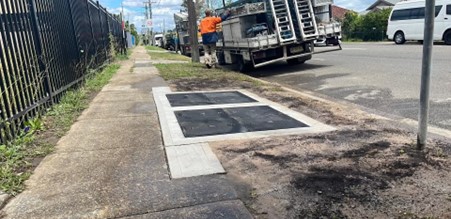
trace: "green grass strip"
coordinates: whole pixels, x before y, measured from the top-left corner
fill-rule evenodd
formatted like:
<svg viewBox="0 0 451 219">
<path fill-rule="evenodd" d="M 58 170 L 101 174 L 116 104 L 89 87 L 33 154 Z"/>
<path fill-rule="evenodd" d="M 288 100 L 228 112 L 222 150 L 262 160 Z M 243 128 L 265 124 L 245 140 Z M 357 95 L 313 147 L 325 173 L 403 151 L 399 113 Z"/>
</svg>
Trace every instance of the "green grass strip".
<svg viewBox="0 0 451 219">
<path fill-rule="evenodd" d="M 100 91 L 109 81 L 121 66 L 117 64 L 113 64 L 108 66 L 100 72 L 92 75 L 88 77 L 84 85 L 77 89 L 67 91 L 62 98 L 60 102 L 52 107 L 43 118 L 36 118 L 31 120 L 26 123 L 27 129 L 21 132 L 17 139 L 0 146 L 0 189 L 14 196 L 24 190 L 24 182 L 30 177 L 32 170 L 32 163 L 35 159 L 44 157 L 53 151 L 56 141 L 53 144 L 48 142 L 48 137 L 56 135 L 60 137 L 64 135 L 79 116 L 83 110 L 87 108 L 93 95 Z"/>
</svg>

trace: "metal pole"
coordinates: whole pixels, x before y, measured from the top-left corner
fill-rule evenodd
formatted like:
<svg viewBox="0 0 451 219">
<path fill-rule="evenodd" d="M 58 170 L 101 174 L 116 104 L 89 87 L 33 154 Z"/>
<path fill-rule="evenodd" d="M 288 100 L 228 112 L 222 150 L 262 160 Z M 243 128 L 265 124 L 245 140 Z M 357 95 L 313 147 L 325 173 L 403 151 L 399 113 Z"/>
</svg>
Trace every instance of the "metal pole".
<svg viewBox="0 0 451 219">
<path fill-rule="evenodd" d="M 192 62 L 200 62 L 199 51 L 198 35 L 197 18 L 195 6 L 193 0 L 189 0 L 187 1 L 188 5 L 188 17 L 190 38 L 191 52 Z"/>
<path fill-rule="evenodd" d="M 419 123 L 419 129 L 417 139 L 417 148 L 420 150 L 426 146 L 427 136 L 428 121 L 429 101 L 430 77 L 432 66 L 433 37 L 434 30 L 435 10 L 435 0 L 427 0 L 426 3 L 425 19 L 424 34 L 423 51 L 422 70 L 421 85 L 420 98 Z"/>
</svg>

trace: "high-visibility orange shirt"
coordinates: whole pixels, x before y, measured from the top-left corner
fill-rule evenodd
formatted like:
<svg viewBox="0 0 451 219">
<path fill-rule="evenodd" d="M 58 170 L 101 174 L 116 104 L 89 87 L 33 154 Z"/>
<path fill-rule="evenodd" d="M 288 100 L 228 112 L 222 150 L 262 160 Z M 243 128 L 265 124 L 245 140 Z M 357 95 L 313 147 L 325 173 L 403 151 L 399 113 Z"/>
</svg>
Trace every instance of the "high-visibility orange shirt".
<svg viewBox="0 0 451 219">
<path fill-rule="evenodd" d="M 222 22 L 222 18 L 218 17 L 206 17 L 201 21 L 199 26 L 201 33 L 202 34 L 216 32 L 216 25 Z"/>
</svg>

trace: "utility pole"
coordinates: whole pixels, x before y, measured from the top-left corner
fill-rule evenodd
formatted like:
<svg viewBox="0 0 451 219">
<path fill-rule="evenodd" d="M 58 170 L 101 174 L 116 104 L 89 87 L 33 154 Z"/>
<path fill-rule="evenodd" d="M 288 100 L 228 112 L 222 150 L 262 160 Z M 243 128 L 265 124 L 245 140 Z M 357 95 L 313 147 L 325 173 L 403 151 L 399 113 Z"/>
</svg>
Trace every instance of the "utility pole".
<svg viewBox="0 0 451 219">
<path fill-rule="evenodd" d="M 193 0 L 187 0 L 188 12 L 188 18 L 189 34 L 190 38 L 191 52 L 192 62 L 200 62 L 199 52 L 198 33 L 197 20 L 196 9 Z"/>
<path fill-rule="evenodd" d="M 421 79 L 420 100 L 419 121 L 419 125 L 417 139 L 417 147 L 420 151 L 426 146 L 427 136 L 429 105 L 430 76 L 432 65 L 433 36 L 434 31 L 435 9 L 435 0 L 424 1 L 426 5 L 425 16 L 424 37 L 423 48 L 422 73 Z"/>
<path fill-rule="evenodd" d="M 146 1 L 148 2 L 144 2 L 145 6 L 145 11 L 147 21 L 148 20 L 152 20 L 152 4 L 151 0 Z M 152 29 L 154 28 L 147 26 L 147 36 L 149 43 L 149 45 L 152 40 L 153 31 Z"/>
</svg>

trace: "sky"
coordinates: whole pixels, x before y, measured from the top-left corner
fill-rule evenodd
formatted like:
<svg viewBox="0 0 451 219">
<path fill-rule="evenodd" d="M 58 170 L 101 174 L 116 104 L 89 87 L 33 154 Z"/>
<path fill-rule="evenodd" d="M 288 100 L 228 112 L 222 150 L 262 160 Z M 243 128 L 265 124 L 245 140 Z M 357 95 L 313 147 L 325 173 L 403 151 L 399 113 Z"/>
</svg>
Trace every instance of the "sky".
<svg viewBox="0 0 451 219">
<path fill-rule="evenodd" d="M 124 12 L 126 20 L 130 20 L 130 23 L 134 23 L 140 31 L 145 22 L 145 11 L 143 2 L 149 0 L 98 0 L 102 5 L 107 8 L 110 13 L 119 14 L 121 10 L 121 1 L 124 5 Z M 152 4 L 153 20 L 153 30 L 160 32 L 165 28 L 166 30 L 173 29 L 175 25 L 173 19 L 173 14 L 179 11 L 182 0 L 150 0 L 155 3 Z M 334 3 L 339 6 L 359 12 L 363 11 L 369 6 L 377 0 L 335 0 Z"/>
</svg>

